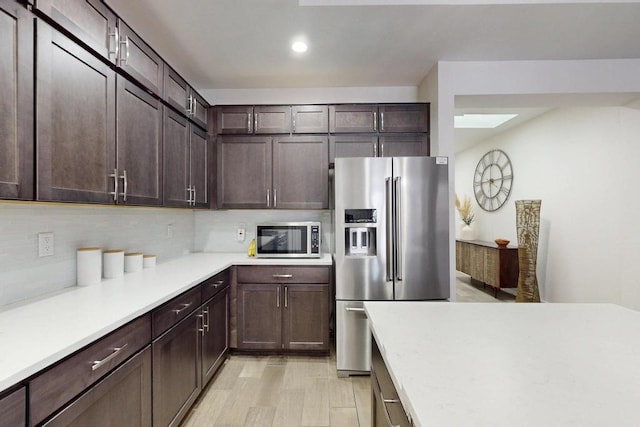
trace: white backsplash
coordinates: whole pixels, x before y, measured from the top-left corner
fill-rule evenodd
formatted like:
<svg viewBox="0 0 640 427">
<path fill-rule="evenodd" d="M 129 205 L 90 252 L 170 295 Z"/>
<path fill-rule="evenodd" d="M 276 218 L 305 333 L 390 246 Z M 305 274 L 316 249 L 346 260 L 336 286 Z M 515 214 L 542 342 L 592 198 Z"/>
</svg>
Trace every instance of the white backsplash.
<svg viewBox="0 0 640 427">
<path fill-rule="evenodd" d="M 194 213 L 189 210 L 158 208 L 113 207 L 99 206 L 0 202 L 0 306 L 50 293 L 76 284 L 76 248 L 94 246 L 109 249 L 117 248 L 132 251 L 156 254 L 158 263 L 190 253 L 194 245 Z M 37 246 L 39 232 L 54 232 L 54 256 L 38 257 Z"/>
<path fill-rule="evenodd" d="M 320 221 L 322 226 L 322 251 L 326 253 L 333 253 L 332 220 L 332 212 L 328 210 L 311 210 L 307 211 L 289 210 L 219 210 L 215 211 L 195 211 L 195 225 L 196 233 L 194 241 L 194 251 L 215 252 L 246 252 L 251 241 L 255 236 L 255 227 L 257 222 L 282 221 Z M 236 238 L 236 231 L 241 226 L 245 227 L 246 233 L 244 242 L 238 242 Z"/>
</svg>

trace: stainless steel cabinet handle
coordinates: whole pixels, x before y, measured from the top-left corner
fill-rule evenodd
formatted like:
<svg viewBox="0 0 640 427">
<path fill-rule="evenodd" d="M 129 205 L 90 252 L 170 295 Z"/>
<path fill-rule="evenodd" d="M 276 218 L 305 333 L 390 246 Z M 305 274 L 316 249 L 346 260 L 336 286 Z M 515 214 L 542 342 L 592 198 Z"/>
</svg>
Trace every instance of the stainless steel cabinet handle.
<svg viewBox="0 0 640 427">
<path fill-rule="evenodd" d="M 203 322 L 203 327 L 207 333 L 209 331 L 210 327 L 209 307 L 206 307 L 203 311 L 203 315 L 205 316 Z"/>
<path fill-rule="evenodd" d="M 196 205 L 196 201 L 197 195 L 195 184 L 194 186 L 192 186 L 193 197 L 192 198 L 192 205 L 194 206 Z"/>
<path fill-rule="evenodd" d="M 189 116 L 192 114 L 193 102 L 193 98 L 190 94 L 187 99 L 187 102 L 186 115 Z"/>
<path fill-rule="evenodd" d="M 248 113 L 247 116 L 247 127 L 248 133 L 252 133 L 252 113 Z"/>
<path fill-rule="evenodd" d="M 293 277 L 293 275 L 291 274 L 273 274 L 272 277 L 276 279 L 292 279 Z"/>
<path fill-rule="evenodd" d="M 113 200 L 117 202 L 118 192 L 118 173 L 116 168 L 113 168 L 113 173 L 108 175 L 109 177 L 113 177 L 114 179 L 114 191 L 109 193 L 109 194 L 113 196 Z"/>
<path fill-rule="evenodd" d="M 183 306 L 179 309 L 174 309 L 173 311 L 176 315 L 177 316 L 192 305 L 191 301 L 190 303 L 185 303 L 180 305 Z"/>
<path fill-rule="evenodd" d="M 212 287 L 215 289 L 224 284 L 224 281 L 222 280 L 218 281 L 217 281 L 212 284 Z"/>
<path fill-rule="evenodd" d="M 384 131 L 384 112 L 382 112 L 380 113 L 381 127 L 381 131 Z"/>
<path fill-rule="evenodd" d="M 277 308 L 281 307 L 280 306 L 280 291 L 278 288 L 277 295 Z"/>
<path fill-rule="evenodd" d="M 396 233 L 396 278 L 398 281 L 402 281 L 403 272 L 402 271 L 403 256 L 402 251 L 403 247 L 402 228 L 402 195 L 401 197 L 402 189 L 402 182 L 400 177 L 396 177 L 394 180 L 395 188 L 395 207 L 396 211 L 395 215 Z"/>
<path fill-rule="evenodd" d="M 386 178 L 385 183 L 386 215 L 387 220 L 386 225 L 386 281 L 393 281 L 392 272 L 393 261 L 392 256 L 393 247 L 392 249 L 392 234 L 393 214 L 394 216 L 393 207 L 391 178 Z"/>
<path fill-rule="evenodd" d="M 200 319 L 201 319 L 202 327 L 198 327 L 197 330 L 197 331 L 201 333 L 202 336 L 206 335 L 205 334 L 205 325 L 204 314 L 199 314 L 195 316 Z"/>
<path fill-rule="evenodd" d="M 273 205 L 275 209 L 277 206 L 277 189 L 274 189 L 274 195 L 273 200 L 274 198 L 274 203 Z"/>
<path fill-rule="evenodd" d="M 259 124 L 259 113 L 254 113 L 254 132 L 257 132 L 259 128 L 258 126 Z"/>
<path fill-rule="evenodd" d="M 125 36 L 120 38 L 120 40 L 119 44 L 124 47 L 124 49 L 120 48 L 119 64 L 120 66 L 125 65 L 127 65 L 127 62 L 129 58 L 129 36 Z"/>
<path fill-rule="evenodd" d="M 102 366 L 107 363 L 118 355 L 127 345 L 127 343 L 125 343 L 125 344 L 119 347 L 117 347 L 113 348 L 113 352 L 103 359 L 98 361 L 94 361 L 92 364 L 92 371 L 94 371 L 98 369 Z"/>
<path fill-rule="evenodd" d="M 197 99 L 195 96 L 191 98 L 193 99 L 192 103 L 192 108 L 191 115 L 195 117 L 196 116 L 197 108 Z"/>
<path fill-rule="evenodd" d="M 382 142 L 379 143 L 380 147 L 380 157 L 384 157 L 384 143 Z"/>
<path fill-rule="evenodd" d="M 374 112 L 372 112 L 373 116 L 373 131 L 376 131 L 377 129 L 377 114 L 374 110 Z"/>
<path fill-rule="evenodd" d="M 391 420 L 389 413 L 386 406 L 387 403 L 400 403 L 400 401 L 395 399 L 385 399 L 383 396 L 382 391 L 380 391 L 379 394 L 381 400 L 383 404 L 382 406 L 383 406 L 384 411 L 387 422 L 390 427 L 401 427 L 400 425 L 394 424 Z"/>
<path fill-rule="evenodd" d="M 375 142 L 371 145 L 373 145 L 373 157 L 377 157 L 377 142 Z"/>
<path fill-rule="evenodd" d="M 288 288 L 286 285 L 284 288 L 285 295 L 284 293 L 284 306 L 285 308 L 288 307 Z"/>
<path fill-rule="evenodd" d="M 345 307 L 345 311 L 350 312 L 354 312 L 366 314 L 365 310 L 364 308 L 356 307 Z"/>
<path fill-rule="evenodd" d="M 292 130 L 294 134 L 296 131 L 296 124 L 295 115 L 292 119 Z"/>
<path fill-rule="evenodd" d="M 123 179 L 123 192 L 119 194 L 122 196 L 123 196 L 123 201 L 127 201 L 128 184 L 127 171 L 125 170 L 123 170 L 123 175 L 120 176 L 121 179 Z"/>
<path fill-rule="evenodd" d="M 119 44 L 118 27 L 114 25 L 113 31 L 109 32 L 109 55 L 114 55 L 114 58 L 117 63 L 119 48 Z"/>
<path fill-rule="evenodd" d="M 188 192 L 188 197 L 187 201 L 190 206 L 192 202 L 192 190 L 190 186 L 186 188 L 187 194 Z"/>
<path fill-rule="evenodd" d="M 270 189 L 267 189 L 266 197 L 267 207 L 270 207 Z"/>
</svg>

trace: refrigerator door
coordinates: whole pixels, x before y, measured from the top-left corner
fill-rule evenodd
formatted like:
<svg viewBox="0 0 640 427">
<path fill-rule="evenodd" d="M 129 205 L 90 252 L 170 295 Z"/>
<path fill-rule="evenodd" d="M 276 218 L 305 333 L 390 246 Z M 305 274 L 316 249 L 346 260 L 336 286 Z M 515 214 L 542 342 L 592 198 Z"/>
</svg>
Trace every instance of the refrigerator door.
<svg viewBox="0 0 640 427">
<path fill-rule="evenodd" d="M 422 300 L 445 299 L 450 298 L 449 275 L 449 250 L 448 246 L 449 232 L 448 205 L 448 164 L 434 157 L 397 157 L 393 159 L 394 213 L 395 256 L 394 289 L 395 300 Z"/>
<path fill-rule="evenodd" d="M 391 188 L 392 166 L 391 158 L 336 158 L 335 163 L 335 255 L 336 281 L 336 300 L 393 300 L 393 277 L 390 240 L 391 231 L 387 204 L 390 204 L 391 196 L 387 190 Z M 359 236 L 356 241 L 363 242 L 362 236 L 366 230 L 366 247 L 354 248 L 354 235 Z M 366 215 L 356 218 L 349 213 L 375 213 L 372 220 L 365 220 Z M 345 214 L 350 215 L 347 220 Z"/>
<path fill-rule="evenodd" d="M 337 373 L 340 378 L 352 374 L 362 374 L 370 371 L 371 348 L 371 334 L 369 330 L 368 322 L 362 301 L 336 301 L 336 353 Z"/>
</svg>

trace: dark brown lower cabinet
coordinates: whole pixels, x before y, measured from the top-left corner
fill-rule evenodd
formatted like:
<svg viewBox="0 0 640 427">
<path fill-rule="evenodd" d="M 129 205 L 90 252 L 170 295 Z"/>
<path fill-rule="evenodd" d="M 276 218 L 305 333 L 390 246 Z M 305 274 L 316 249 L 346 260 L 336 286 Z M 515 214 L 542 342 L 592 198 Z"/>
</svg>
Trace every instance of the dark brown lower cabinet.
<svg viewBox="0 0 640 427">
<path fill-rule="evenodd" d="M 1 398 L 0 399 L 0 423 L 0 427 L 7 427 L 26 426 L 26 388 L 23 387 Z"/>
<path fill-rule="evenodd" d="M 273 350 L 328 351 L 329 347 L 329 308 L 329 284 L 245 284 L 239 283 L 237 292 L 238 322 L 238 348 L 246 350 Z"/>
<path fill-rule="evenodd" d="M 202 335 L 202 383 L 203 387 L 208 383 L 225 360 L 228 349 L 229 288 L 227 287 L 220 291 L 211 299 L 203 304 L 202 311 L 205 321 L 204 331 Z"/>
<path fill-rule="evenodd" d="M 152 425 L 151 412 L 151 350 L 149 346 L 90 388 L 78 398 L 67 406 L 55 416 L 42 425 L 47 427 L 62 426 L 90 426 L 94 427 L 125 426 L 135 427 Z"/>
<path fill-rule="evenodd" d="M 371 413 L 372 427 L 411 427 L 412 424 L 403 407 L 399 397 L 374 338 L 372 338 L 371 387 L 372 392 L 371 409 Z"/>
<path fill-rule="evenodd" d="M 203 325 L 203 315 L 197 310 L 152 342 L 153 362 L 153 414 L 154 426 L 177 426 L 186 415 L 202 389 L 200 336 Z"/>
</svg>

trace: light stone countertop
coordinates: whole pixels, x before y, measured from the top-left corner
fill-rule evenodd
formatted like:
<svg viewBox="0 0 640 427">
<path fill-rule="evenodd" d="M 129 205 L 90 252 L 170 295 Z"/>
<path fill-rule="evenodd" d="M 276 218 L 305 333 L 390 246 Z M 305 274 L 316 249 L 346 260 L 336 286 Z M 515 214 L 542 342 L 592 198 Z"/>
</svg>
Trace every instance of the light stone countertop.
<svg viewBox="0 0 640 427">
<path fill-rule="evenodd" d="M 411 302 L 366 302 L 365 307 L 375 337 L 404 407 L 417 426 L 537 426 L 640 426 L 640 312 L 609 304 L 510 304 Z"/>
<path fill-rule="evenodd" d="M 281 259 L 250 258 L 241 253 L 194 253 L 189 255 L 162 263 L 153 268 L 134 273 L 127 273 L 120 279 L 105 279 L 98 285 L 87 287 L 72 287 L 54 295 L 34 301 L 4 308 L 0 312 L 0 392 L 14 385 L 141 315 L 160 305 L 232 265 L 332 265 L 331 253 L 319 258 L 295 259 L 291 258 Z"/>
</svg>

